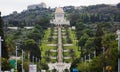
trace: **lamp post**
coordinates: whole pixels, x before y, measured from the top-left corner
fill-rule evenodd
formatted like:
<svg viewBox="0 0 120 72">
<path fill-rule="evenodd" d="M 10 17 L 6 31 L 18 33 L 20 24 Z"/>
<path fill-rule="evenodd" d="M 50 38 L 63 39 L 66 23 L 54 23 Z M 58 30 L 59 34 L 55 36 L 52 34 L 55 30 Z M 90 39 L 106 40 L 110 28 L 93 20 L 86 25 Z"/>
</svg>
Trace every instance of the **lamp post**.
<svg viewBox="0 0 120 72">
<path fill-rule="evenodd" d="M 83 57 L 81 57 L 81 62 L 83 62 Z"/>
<path fill-rule="evenodd" d="M 105 62 L 104 64 L 104 57 L 105 49 L 106 48 L 102 47 L 103 51 L 103 72 L 105 72 L 105 67 L 104 69 L 105 64 L 104 66 Z"/>
<path fill-rule="evenodd" d="M 28 61 L 29 63 L 30 56 L 29 51 L 28 54 Z"/>
<path fill-rule="evenodd" d="M 39 61 L 40 63 L 40 58 Z"/>
<path fill-rule="evenodd" d="M 90 52 L 88 56 L 89 56 L 89 64 L 90 62 Z"/>
<path fill-rule="evenodd" d="M 36 65 L 37 63 L 37 56 L 36 58 Z"/>
<path fill-rule="evenodd" d="M 3 40 L 0 35 L 0 72 L 2 72 L 1 68 L 2 66 L 2 61 L 1 63 L 2 59 L 1 61 L 2 57 L 1 55 L 3 54 L 1 54 L 2 50 L 2 42 Z"/>
<path fill-rule="evenodd" d="M 96 51 L 94 51 L 94 59 L 96 56 Z"/>
<path fill-rule="evenodd" d="M 33 61 L 32 59 L 34 65 L 34 55 L 33 57 Z"/>
<path fill-rule="evenodd" d="M 24 51 L 22 49 L 22 72 L 24 72 L 24 67 L 23 69 L 24 64 L 23 66 L 23 61 L 24 55 L 23 57 Z"/>
<path fill-rule="evenodd" d="M 120 30 L 117 30 L 118 39 L 117 37 L 118 41 L 118 72 L 120 72 Z"/>
<path fill-rule="evenodd" d="M 86 61 L 86 54 L 85 56 L 85 63 Z"/>
<path fill-rule="evenodd" d="M 16 44 L 16 46 L 16 71 L 17 69 L 17 51 L 18 49 Z"/>
</svg>

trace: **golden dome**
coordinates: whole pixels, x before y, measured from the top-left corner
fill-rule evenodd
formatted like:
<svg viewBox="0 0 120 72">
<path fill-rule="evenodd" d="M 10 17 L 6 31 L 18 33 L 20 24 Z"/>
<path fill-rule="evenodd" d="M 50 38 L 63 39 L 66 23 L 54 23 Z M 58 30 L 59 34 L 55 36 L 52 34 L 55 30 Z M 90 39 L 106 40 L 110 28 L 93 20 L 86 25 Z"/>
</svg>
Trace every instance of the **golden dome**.
<svg viewBox="0 0 120 72">
<path fill-rule="evenodd" d="M 60 8 L 56 8 L 55 13 L 64 13 L 63 9 L 59 7 Z"/>
</svg>

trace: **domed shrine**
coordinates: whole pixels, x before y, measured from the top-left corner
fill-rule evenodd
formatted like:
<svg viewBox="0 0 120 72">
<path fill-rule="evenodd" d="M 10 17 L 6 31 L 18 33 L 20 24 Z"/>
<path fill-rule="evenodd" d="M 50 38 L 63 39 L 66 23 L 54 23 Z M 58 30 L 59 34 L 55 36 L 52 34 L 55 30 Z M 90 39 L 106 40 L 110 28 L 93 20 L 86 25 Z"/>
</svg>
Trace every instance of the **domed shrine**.
<svg viewBox="0 0 120 72">
<path fill-rule="evenodd" d="M 61 7 L 57 7 L 59 8 L 56 8 L 54 15 L 54 20 L 53 18 L 50 22 L 51 24 L 60 25 L 69 25 L 71 23 L 69 21 L 65 19 L 64 15 L 65 15 L 64 11 Z"/>
</svg>

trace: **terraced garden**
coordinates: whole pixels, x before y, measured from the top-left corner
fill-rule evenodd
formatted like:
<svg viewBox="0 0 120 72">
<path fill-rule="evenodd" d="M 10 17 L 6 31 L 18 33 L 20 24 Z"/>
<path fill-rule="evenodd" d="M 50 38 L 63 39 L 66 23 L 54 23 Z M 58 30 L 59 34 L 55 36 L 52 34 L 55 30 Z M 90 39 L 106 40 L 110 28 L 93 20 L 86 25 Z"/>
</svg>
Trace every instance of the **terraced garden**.
<svg viewBox="0 0 120 72">
<path fill-rule="evenodd" d="M 54 28 L 48 28 L 45 33 L 44 37 L 42 41 L 41 47 L 40 47 L 42 51 L 41 55 L 42 57 L 42 58 L 41 62 L 50 63 L 50 62 L 53 63 L 57 62 L 57 48 L 58 50 L 57 45 L 58 37 L 57 39 L 58 35 L 58 32 L 56 27 L 52 27 Z M 75 31 L 68 27 L 66 28 L 67 27 L 62 27 L 62 40 L 63 48 L 62 46 L 63 50 L 63 61 L 67 63 L 71 63 L 72 61 L 80 56 L 80 52 L 78 50 L 77 42 L 75 34 Z"/>
</svg>

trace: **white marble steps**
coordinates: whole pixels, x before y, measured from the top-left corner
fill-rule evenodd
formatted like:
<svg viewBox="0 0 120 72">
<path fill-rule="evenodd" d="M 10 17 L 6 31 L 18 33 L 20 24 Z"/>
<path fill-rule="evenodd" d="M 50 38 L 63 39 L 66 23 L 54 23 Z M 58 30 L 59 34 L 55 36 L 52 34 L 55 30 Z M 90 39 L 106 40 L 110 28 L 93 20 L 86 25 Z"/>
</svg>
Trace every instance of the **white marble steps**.
<svg viewBox="0 0 120 72">
<path fill-rule="evenodd" d="M 62 33 L 62 35 L 65 35 L 67 33 Z"/>
<path fill-rule="evenodd" d="M 57 50 L 50 50 L 50 52 L 57 52 Z"/>
<path fill-rule="evenodd" d="M 47 44 L 47 46 L 58 46 L 58 44 Z M 63 44 L 63 46 L 73 46 L 73 44 Z"/>
<path fill-rule="evenodd" d="M 61 54 L 61 58 L 64 58 L 63 54 L 62 56 Z M 58 59 L 60 57 L 57 56 L 56 58 Z"/>
<path fill-rule="evenodd" d="M 50 56 L 51 59 L 56 59 L 58 58 L 54 57 Z"/>
<path fill-rule="evenodd" d="M 68 69 L 70 69 L 71 65 L 71 63 L 64 63 L 66 62 L 61 63 L 55 62 L 57 63 L 48 63 L 49 68 L 50 72 L 52 72 L 53 69 L 56 69 L 57 71 L 58 72 L 63 72 L 63 70 Z"/>
<path fill-rule="evenodd" d="M 52 36 L 53 38 L 57 38 L 57 36 Z"/>
<path fill-rule="evenodd" d="M 57 49 L 57 53 L 59 50 L 60 49 Z M 63 52 L 63 49 L 60 50 Z"/>
<path fill-rule="evenodd" d="M 59 30 L 55 30 L 53 31 L 57 31 Z"/>
<path fill-rule="evenodd" d="M 66 36 L 62 36 L 62 38 L 66 38 Z"/>
<path fill-rule="evenodd" d="M 64 59 L 70 59 L 72 57 L 64 57 Z"/>
<path fill-rule="evenodd" d="M 66 52 L 69 52 L 69 49 L 65 50 L 62 51 Z"/>
<path fill-rule="evenodd" d="M 57 35 L 59 33 L 54 33 L 52 34 Z"/>
<path fill-rule="evenodd" d="M 57 46 L 57 44 L 47 44 L 47 46 Z"/>
<path fill-rule="evenodd" d="M 63 44 L 63 46 L 73 46 L 73 44 Z"/>
<path fill-rule="evenodd" d="M 66 30 L 61 30 L 64 31 Z"/>
</svg>

